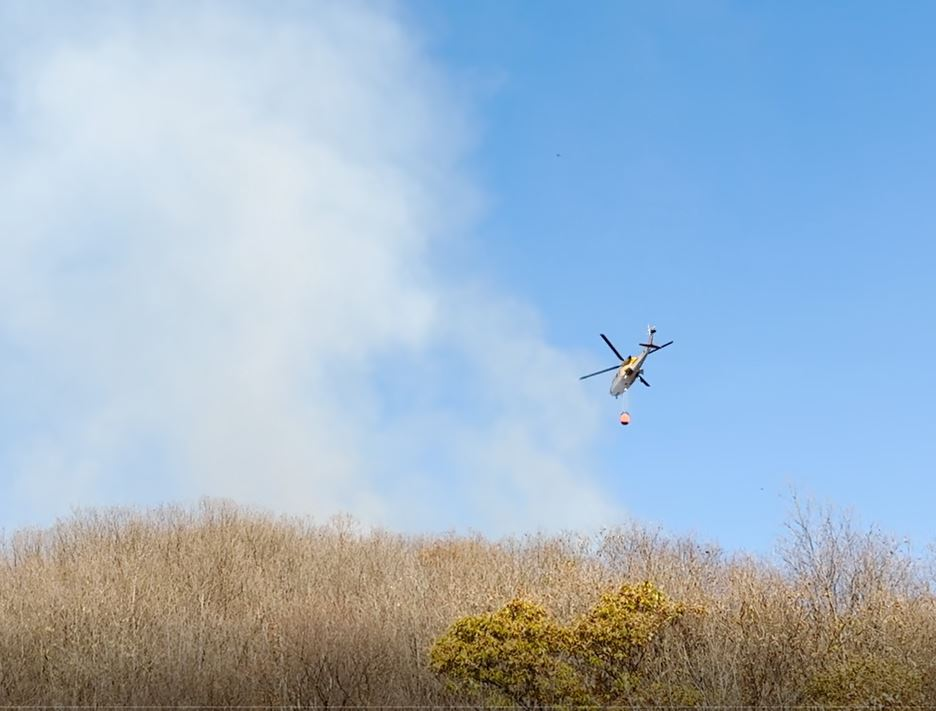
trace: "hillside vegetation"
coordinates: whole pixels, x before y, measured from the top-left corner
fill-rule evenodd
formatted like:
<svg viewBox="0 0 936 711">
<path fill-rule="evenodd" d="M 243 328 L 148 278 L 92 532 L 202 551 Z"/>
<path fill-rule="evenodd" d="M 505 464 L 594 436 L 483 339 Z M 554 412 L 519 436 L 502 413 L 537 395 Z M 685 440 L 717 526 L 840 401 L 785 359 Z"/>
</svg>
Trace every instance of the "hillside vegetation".
<svg viewBox="0 0 936 711">
<path fill-rule="evenodd" d="M 817 515 L 796 506 L 776 563 L 721 552 L 715 547 L 635 527 L 613 528 L 593 537 L 569 535 L 490 541 L 478 536 L 418 537 L 363 529 L 340 517 L 324 525 L 254 513 L 223 502 L 205 502 L 197 510 L 82 511 L 46 530 L 25 530 L 9 534 L 0 548 L 0 705 L 303 705 L 307 706 L 504 704 L 533 708 L 549 704 L 864 706 L 936 705 L 936 600 L 930 586 L 931 566 L 880 532 L 858 530 L 848 519 Z"/>
</svg>

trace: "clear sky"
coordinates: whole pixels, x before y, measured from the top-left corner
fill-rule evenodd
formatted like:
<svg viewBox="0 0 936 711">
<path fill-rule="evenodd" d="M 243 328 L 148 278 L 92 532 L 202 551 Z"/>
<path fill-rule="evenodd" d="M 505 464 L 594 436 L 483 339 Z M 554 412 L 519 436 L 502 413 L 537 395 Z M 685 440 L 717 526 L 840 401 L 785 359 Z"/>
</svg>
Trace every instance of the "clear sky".
<svg viewBox="0 0 936 711">
<path fill-rule="evenodd" d="M 781 532 L 792 491 L 841 507 L 921 546 L 932 541 L 936 434 L 929 409 L 936 391 L 931 355 L 936 347 L 936 82 L 932 3 L 437 2 L 396 3 L 92 3 L 79 12 L 67 3 L 3 3 L 0 15 L 0 528 L 43 524 L 79 505 L 184 503 L 208 495 L 323 519 L 341 511 L 407 531 L 476 530 L 491 533 L 613 525 L 630 519 L 757 552 L 767 552 Z M 615 363 L 597 333 L 606 332 L 624 354 L 635 351 L 651 321 L 673 346 L 648 361 L 646 379 L 629 397 L 634 424 L 621 428 L 607 375 L 579 383 L 577 376 Z"/>
</svg>

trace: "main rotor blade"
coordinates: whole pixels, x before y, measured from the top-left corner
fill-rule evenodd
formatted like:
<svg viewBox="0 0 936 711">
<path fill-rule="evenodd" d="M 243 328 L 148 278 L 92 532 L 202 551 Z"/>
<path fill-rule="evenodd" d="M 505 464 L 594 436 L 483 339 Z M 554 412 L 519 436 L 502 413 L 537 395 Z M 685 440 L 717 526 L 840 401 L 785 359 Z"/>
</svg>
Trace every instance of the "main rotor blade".
<svg viewBox="0 0 936 711">
<path fill-rule="evenodd" d="M 638 376 L 639 379 L 645 386 L 650 387 L 650 384 L 642 377 L 644 376 Z"/>
<path fill-rule="evenodd" d="M 619 360 L 623 361 L 625 360 L 620 354 L 615 347 L 605 335 L 606 334 L 600 334 L 601 337 L 618 358 Z"/>
<path fill-rule="evenodd" d="M 597 375 L 605 373 L 616 370 L 621 366 L 616 365 L 609 368 L 588 374 L 580 377 L 580 381 L 581 380 Z"/>
</svg>

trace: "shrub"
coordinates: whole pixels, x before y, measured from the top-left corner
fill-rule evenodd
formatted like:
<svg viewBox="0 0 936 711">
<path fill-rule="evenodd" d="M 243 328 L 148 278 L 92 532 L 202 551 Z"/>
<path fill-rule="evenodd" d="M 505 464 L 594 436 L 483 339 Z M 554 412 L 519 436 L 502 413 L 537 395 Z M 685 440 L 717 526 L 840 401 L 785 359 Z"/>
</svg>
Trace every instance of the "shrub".
<svg viewBox="0 0 936 711">
<path fill-rule="evenodd" d="M 476 695 L 487 690 L 489 699 L 495 703 L 514 702 L 526 709 L 571 702 L 580 703 L 585 701 L 581 684 L 573 667 L 562 658 L 569 645 L 568 631 L 551 620 L 544 608 L 528 600 L 514 599 L 498 612 L 465 617 L 458 621 L 435 644 L 431 652 L 431 663 L 434 671 L 452 680 L 456 686 Z"/>
<path fill-rule="evenodd" d="M 484 697 L 484 690 L 488 691 L 486 700 L 495 703 L 512 702 L 526 708 L 565 704 L 574 705 L 618 703 L 629 700 L 652 704 L 656 698 L 696 699 L 689 689 L 677 689 L 657 681 L 649 682 L 640 675 L 640 663 L 649 645 L 663 628 L 682 614 L 682 607 L 674 604 L 649 581 L 638 585 L 623 585 L 617 591 L 604 594 L 597 604 L 572 625 L 563 626 L 552 620 L 543 607 L 524 599 L 515 599 L 498 612 L 466 617 L 459 620 L 435 643 L 431 653 L 433 670 L 445 677 L 458 689 Z"/>
<path fill-rule="evenodd" d="M 922 674 L 911 665 L 878 656 L 865 655 L 845 659 L 830 665 L 823 671 L 814 675 L 807 684 L 806 693 L 809 701 L 820 705 L 837 707 L 854 706 L 869 708 L 893 708 L 897 706 L 921 706 L 925 704 Z"/>
</svg>

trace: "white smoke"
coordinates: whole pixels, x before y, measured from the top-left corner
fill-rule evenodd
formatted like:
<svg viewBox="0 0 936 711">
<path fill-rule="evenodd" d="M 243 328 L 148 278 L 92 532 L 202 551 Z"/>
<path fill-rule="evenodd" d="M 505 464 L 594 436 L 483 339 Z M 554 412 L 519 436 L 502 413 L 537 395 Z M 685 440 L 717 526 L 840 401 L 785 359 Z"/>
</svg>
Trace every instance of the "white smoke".
<svg viewBox="0 0 936 711">
<path fill-rule="evenodd" d="M 604 521 L 614 514 L 588 465 L 596 414 L 575 381 L 570 358 L 543 342 L 535 314 L 467 274 L 443 274 L 432 265 L 452 234 L 464 234 L 480 201 L 458 166 L 470 143 L 470 121 L 401 20 L 382 5 L 345 3 L 285 4 L 272 13 L 255 4 L 181 3 L 57 6 L 55 15 L 22 5 L 0 5 L 6 49 L 0 51 L 0 374 L 8 382 L 0 452 L 8 516 L 49 516 L 72 505 L 218 496 L 275 509 L 324 516 L 340 511 L 404 528 L 471 526 L 492 532 L 534 526 L 565 526 Z"/>
</svg>

